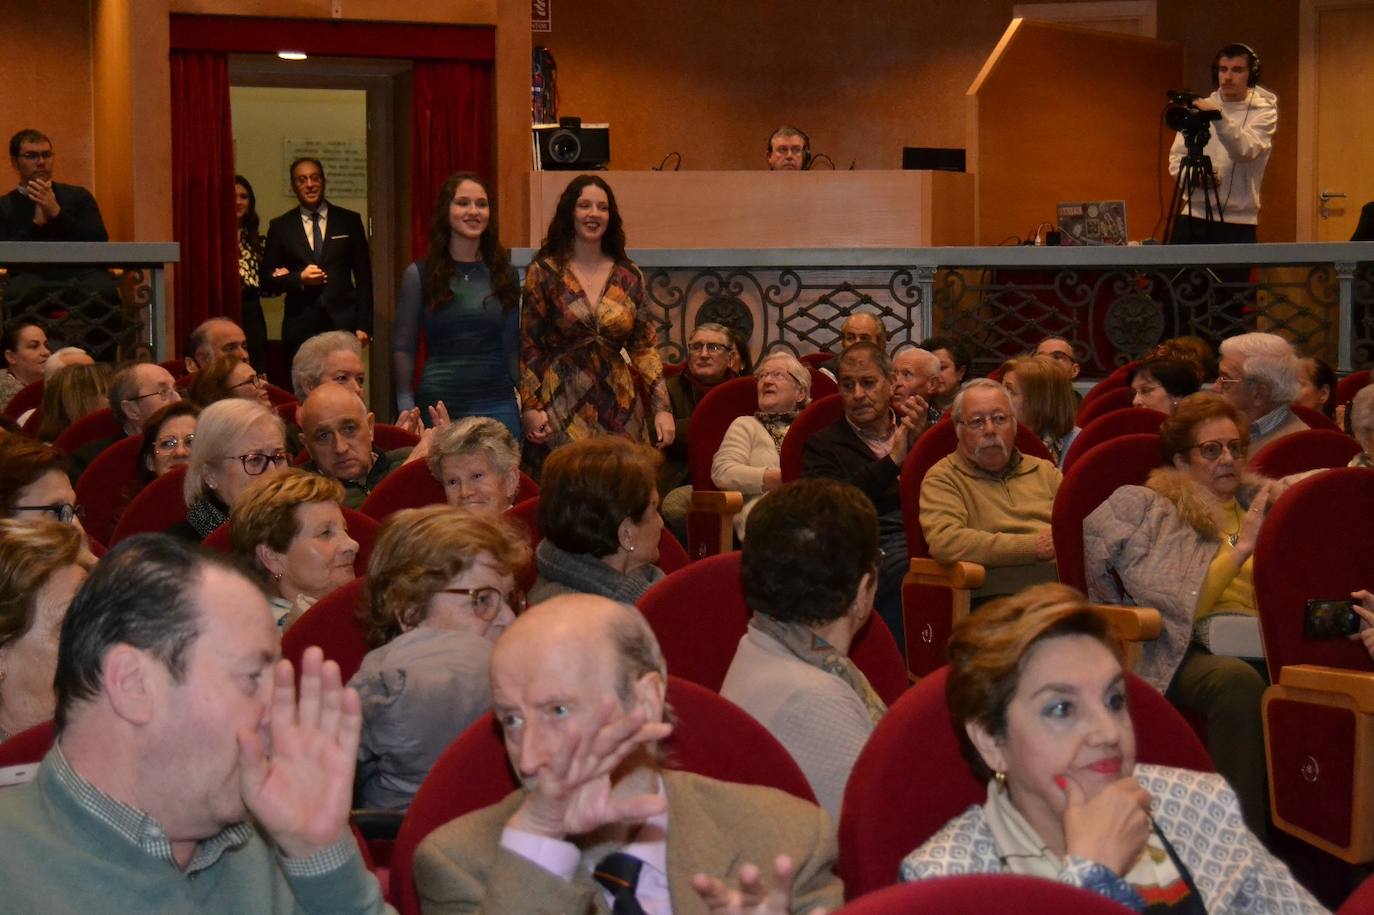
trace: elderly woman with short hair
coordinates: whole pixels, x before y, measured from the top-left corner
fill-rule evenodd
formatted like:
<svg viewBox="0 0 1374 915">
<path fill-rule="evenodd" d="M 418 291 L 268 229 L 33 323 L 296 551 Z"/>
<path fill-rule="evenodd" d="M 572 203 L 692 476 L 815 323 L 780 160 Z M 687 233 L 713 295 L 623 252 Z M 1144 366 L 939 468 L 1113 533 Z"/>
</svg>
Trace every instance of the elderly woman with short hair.
<svg viewBox="0 0 1374 915">
<path fill-rule="evenodd" d="M 516 440 L 504 423 L 489 417 L 472 416 L 435 429 L 426 461 L 430 472 L 443 487 L 448 505 L 486 513 L 501 513 L 511 506 L 520 483 L 520 453 Z"/>
<path fill-rule="evenodd" d="M 257 402 L 235 398 L 216 402 L 205 408 L 200 415 L 183 486 L 183 497 L 187 506 L 187 518 L 168 530 L 169 534 L 192 540 L 202 540 L 221 524 L 229 520 L 229 513 L 244 490 L 258 477 L 281 470 L 289 464 L 290 456 L 286 449 L 284 424 L 276 413 Z"/>
<path fill-rule="evenodd" d="M 35 441 L 20 434 L 0 433 L 0 517 L 26 521 L 49 519 L 72 525 L 85 536 L 81 521 L 84 512 L 76 502 L 76 496 L 69 476 L 67 459 L 60 451 L 47 444 Z"/>
<path fill-rule="evenodd" d="M 372 647 L 350 684 L 361 694 L 363 719 L 355 797 L 362 807 L 405 809 L 443 749 L 487 710 L 491 702 L 488 669 L 492 645 L 525 604 L 514 577 L 531 559 L 527 540 L 499 516 L 442 506 L 399 511 L 386 520 L 373 550 L 358 618 Z"/>
<path fill-rule="evenodd" d="M 989 603 L 955 625 L 949 645 L 950 668 L 945 694 L 964 753 L 976 775 L 987 780 L 987 799 L 953 819 L 901 863 L 901 880 L 910 881 L 962 874 L 1011 873 L 1054 880 L 1087 889 L 1139 911 L 1254 913 L 1284 912 L 1311 915 L 1325 911 L 1248 829 L 1230 786 L 1218 775 L 1137 762 L 1136 735 L 1127 701 L 1122 642 L 1106 618 L 1070 587 L 1045 583 Z"/>
<path fill-rule="evenodd" d="M 711 480 L 719 489 L 740 491 L 745 497 L 743 508 L 733 521 L 736 537 L 743 542 L 749 512 L 762 495 L 779 487 L 782 483 L 780 468 L 780 448 L 788 428 L 810 399 L 811 373 L 791 352 L 778 351 L 766 355 L 756 368 L 758 410 L 752 415 L 737 417 L 728 428 L 712 461 Z"/>
<path fill-rule="evenodd" d="M 287 628 L 324 595 L 356 578 L 354 566 L 359 544 L 348 535 L 346 521 L 342 514 L 343 488 L 336 480 L 291 467 L 278 473 L 260 477 L 245 488 L 231 511 L 229 533 L 232 552 L 247 565 L 258 569 L 267 586 L 273 612 L 279 627 Z"/>
<path fill-rule="evenodd" d="M 271 402 L 267 390 L 266 375 L 256 371 L 247 361 L 236 355 L 220 356 L 192 377 L 186 393 L 187 398 L 204 407 L 218 401 L 233 398 L 255 401 L 270 408 Z"/>
<path fill-rule="evenodd" d="M 1362 451 L 1350 461 L 1349 466 L 1374 468 L 1374 385 L 1368 385 L 1357 392 L 1349 407 L 1351 433 Z"/>
<path fill-rule="evenodd" d="M 1019 422 L 1033 432 L 1045 445 L 1060 469 L 1070 446 L 1081 430 L 1074 422 L 1077 402 L 1069 373 L 1059 361 L 1047 356 L 1036 356 L 1010 359 L 1002 367 L 1001 381 L 1007 390 Z"/>
<path fill-rule="evenodd" d="M 545 537 L 535 552 L 539 576 L 529 596 L 534 604 L 564 593 L 589 593 L 632 604 L 665 573 L 656 565 L 664 522 L 658 512 L 657 471 L 661 457 L 655 449 L 612 435 L 571 442 L 554 450 L 545 462 L 539 503 L 539 525 Z"/>
<path fill-rule="evenodd" d="M 66 610 L 94 560 L 84 548 L 81 532 L 71 525 L 46 520 L 31 522 L 8 519 L 0 520 L 0 741 L 52 718 L 55 708 L 53 685 L 57 659 L 58 636 Z"/>
</svg>

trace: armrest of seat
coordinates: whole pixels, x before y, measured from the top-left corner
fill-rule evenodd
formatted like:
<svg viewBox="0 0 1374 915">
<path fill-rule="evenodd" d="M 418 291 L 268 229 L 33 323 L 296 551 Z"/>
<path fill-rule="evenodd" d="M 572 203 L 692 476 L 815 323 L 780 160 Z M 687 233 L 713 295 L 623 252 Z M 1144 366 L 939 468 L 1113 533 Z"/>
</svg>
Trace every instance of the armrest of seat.
<svg viewBox="0 0 1374 915">
<path fill-rule="evenodd" d="M 984 584 L 986 576 L 986 568 L 977 563 L 959 561 L 943 563 L 927 557 L 919 557 L 910 559 L 909 571 L 904 579 L 904 584 L 919 584 L 937 587 L 946 587 L 955 590 L 975 590 Z"/>
<path fill-rule="evenodd" d="M 1362 671 L 1313 665 L 1293 665 L 1283 667 L 1280 672 L 1279 685 L 1290 688 L 1342 695 L 1350 698 L 1362 714 L 1374 714 L 1374 671 Z"/>
<path fill-rule="evenodd" d="M 725 515 L 732 515 L 737 514 L 743 509 L 743 494 L 738 491 L 694 490 L 691 495 L 690 510 Z"/>
<path fill-rule="evenodd" d="M 1157 608 L 1107 604 L 1092 604 L 1098 610 L 1108 617 L 1124 640 L 1131 642 L 1149 641 L 1158 638 L 1162 630 L 1162 616 Z"/>
</svg>

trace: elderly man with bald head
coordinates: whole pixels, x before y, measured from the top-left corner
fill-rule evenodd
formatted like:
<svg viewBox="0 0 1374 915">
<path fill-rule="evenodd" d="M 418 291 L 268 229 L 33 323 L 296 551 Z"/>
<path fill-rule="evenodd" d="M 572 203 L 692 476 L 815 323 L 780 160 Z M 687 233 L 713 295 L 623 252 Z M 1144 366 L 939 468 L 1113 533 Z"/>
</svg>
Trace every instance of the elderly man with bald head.
<svg viewBox="0 0 1374 915">
<path fill-rule="evenodd" d="M 248 360 L 247 340 L 244 330 L 231 320 L 223 317 L 213 317 L 199 324 L 188 337 L 184 361 L 188 373 L 193 373 L 209 365 L 219 358 L 231 355 Z M 254 366 L 260 370 L 265 370 L 265 365 Z"/>
<path fill-rule="evenodd" d="M 893 398 L 899 404 L 904 406 L 907 413 L 918 415 L 924 411 L 928 426 L 938 422 L 943 412 L 933 405 L 933 400 L 942 393 L 942 376 L 939 358 L 929 351 L 916 347 L 909 347 L 900 351 L 892 357 L 892 378 Z"/>
<path fill-rule="evenodd" d="M 120 424 L 124 437 L 141 434 L 143 422 L 160 408 L 180 399 L 173 378 L 167 370 L 154 363 L 138 363 L 119 370 L 111 379 L 106 396 L 115 420 Z M 69 475 L 74 485 L 81 474 L 99 454 L 119 440 L 118 438 L 101 438 L 76 448 L 68 462 Z"/>
<path fill-rule="evenodd" d="M 298 414 L 305 446 L 311 457 L 305 468 L 338 480 L 345 488 L 344 506 L 357 509 L 372 490 L 390 473 L 406 462 L 424 457 L 427 452 L 425 445 L 380 452 L 373 449 L 374 416 L 349 386 L 327 382 L 314 388 L 301 406 Z"/>
<path fill-rule="evenodd" d="M 415 859 L 415 877 L 424 912 L 672 912 L 678 915 L 713 912 L 804 913 L 841 904 L 842 887 L 833 870 L 836 852 L 831 821 L 819 807 L 774 789 L 728 783 L 660 766 L 656 744 L 670 734 L 666 705 L 667 670 L 654 635 L 637 610 L 598 596 L 578 594 L 552 598 L 521 615 L 496 644 L 490 662 L 494 717 L 503 731 L 506 752 L 522 787 L 499 803 L 449 822 L 421 843 Z"/>
</svg>

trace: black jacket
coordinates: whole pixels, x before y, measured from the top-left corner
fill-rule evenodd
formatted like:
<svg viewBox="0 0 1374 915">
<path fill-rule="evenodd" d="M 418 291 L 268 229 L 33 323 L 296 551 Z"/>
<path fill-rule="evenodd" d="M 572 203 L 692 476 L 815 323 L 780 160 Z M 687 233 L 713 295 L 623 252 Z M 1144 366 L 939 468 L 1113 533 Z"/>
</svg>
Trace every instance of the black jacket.
<svg viewBox="0 0 1374 915">
<path fill-rule="evenodd" d="M 373 284 L 367 235 L 361 217 L 358 213 L 329 202 L 322 251 L 318 263 L 329 278 L 322 286 L 305 286 L 299 277 L 303 269 L 316 261 L 298 206 L 270 221 L 260 277 L 264 294 L 284 293 L 287 318 L 318 307 L 326 310 L 335 328 L 345 330 L 360 330 L 371 334 L 373 327 Z M 279 267 L 286 267 L 288 274 L 274 279 L 271 274 Z"/>
<path fill-rule="evenodd" d="M 59 216 L 40 227 L 33 223 L 35 203 L 16 189 L 0 198 L 0 241 L 108 242 L 108 236 L 97 202 L 90 192 L 83 187 L 54 182 L 53 188 L 60 210 Z"/>
</svg>

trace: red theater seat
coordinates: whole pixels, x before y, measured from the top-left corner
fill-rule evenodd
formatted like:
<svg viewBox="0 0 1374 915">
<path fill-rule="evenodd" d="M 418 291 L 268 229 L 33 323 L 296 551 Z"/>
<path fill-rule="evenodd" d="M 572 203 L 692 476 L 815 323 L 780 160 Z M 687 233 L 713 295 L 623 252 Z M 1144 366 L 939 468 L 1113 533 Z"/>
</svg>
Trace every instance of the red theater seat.
<svg viewBox="0 0 1374 915">
<path fill-rule="evenodd" d="M 104 439 L 118 439 L 124 437 L 124 432 L 119 422 L 114 418 L 113 411 L 107 407 L 96 411 L 75 421 L 56 438 L 53 445 L 69 455 L 84 445 Z"/>
<path fill-rule="evenodd" d="M 174 468 L 145 486 L 133 499 L 120 517 L 108 542 L 111 547 L 124 539 L 137 533 L 163 532 L 186 518 L 186 507 L 181 493 L 186 473 L 185 465 Z"/>
<path fill-rule="evenodd" d="M 1079 458 L 1097 445 L 1124 435 L 1140 433 L 1157 434 L 1166 417 L 1163 413 L 1145 408 L 1128 407 L 1106 413 L 1082 428 L 1070 446 L 1064 458 L 1061 470 L 1065 475 Z"/>
<path fill-rule="evenodd" d="M 1269 443 L 1250 458 L 1247 469 L 1252 473 L 1271 478 L 1279 478 L 1293 474 L 1312 470 L 1344 467 L 1362 450 L 1353 438 L 1333 429 L 1317 429 L 1313 428 L 1284 436 Z"/>
<path fill-rule="evenodd" d="M 75 487 L 77 501 L 86 511 L 83 525 L 88 533 L 103 542 L 109 542 L 119 517 L 141 486 L 139 455 L 142 442 L 141 436 L 127 436 L 116 442 L 96 456 L 82 473 Z"/>
<path fill-rule="evenodd" d="M 795 419 L 784 437 L 780 452 L 781 477 L 785 483 L 801 478 L 802 473 L 804 446 L 810 435 L 835 423 L 843 416 L 843 406 L 839 394 L 831 394 L 812 401 Z"/>
<path fill-rule="evenodd" d="M 1014 912 L 1020 915 L 1060 915 L 1067 912 L 1076 915 L 1122 915 L 1132 910 L 1094 892 L 1043 878 L 1005 874 L 988 875 L 984 874 L 947 877 L 888 887 L 859 897 L 838 910 L 834 915 L 894 915 L 898 913 L 939 913 L 943 915 L 984 915 L 991 912 Z"/>
<path fill-rule="evenodd" d="M 345 683 L 357 672 L 369 648 L 362 628 L 354 615 L 362 599 L 365 579 L 360 577 L 336 589 L 321 599 L 301 616 L 282 636 L 282 656 L 293 663 L 299 679 L 300 664 L 305 650 L 314 644 L 323 650 L 325 659 L 339 663 L 342 678 Z"/>
</svg>

